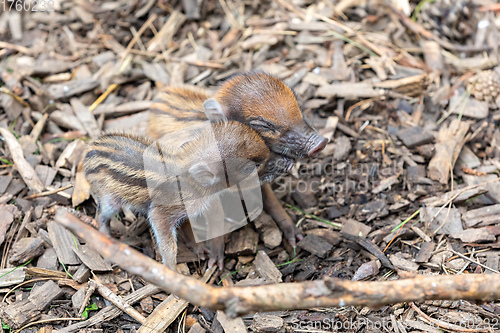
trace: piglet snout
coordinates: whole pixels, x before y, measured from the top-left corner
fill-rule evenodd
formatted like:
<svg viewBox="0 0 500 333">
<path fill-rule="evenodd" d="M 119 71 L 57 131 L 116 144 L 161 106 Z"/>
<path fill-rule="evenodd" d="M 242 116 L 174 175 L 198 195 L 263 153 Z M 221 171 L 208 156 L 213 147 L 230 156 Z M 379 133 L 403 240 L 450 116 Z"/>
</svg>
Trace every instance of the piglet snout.
<svg viewBox="0 0 500 333">
<path fill-rule="evenodd" d="M 309 151 L 308 152 L 308 156 L 311 157 L 315 156 L 325 148 L 328 142 L 328 139 L 324 137 L 317 135 L 315 135 L 315 137 L 312 141 L 314 142 Z"/>
</svg>

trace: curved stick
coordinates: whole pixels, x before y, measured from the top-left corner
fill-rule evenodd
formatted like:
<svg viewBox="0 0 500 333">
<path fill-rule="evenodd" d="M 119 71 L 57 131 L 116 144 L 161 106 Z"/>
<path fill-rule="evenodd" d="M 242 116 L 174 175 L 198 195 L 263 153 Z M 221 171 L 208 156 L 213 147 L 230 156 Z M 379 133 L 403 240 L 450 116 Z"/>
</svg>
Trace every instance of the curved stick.
<svg viewBox="0 0 500 333">
<path fill-rule="evenodd" d="M 314 307 L 330 307 L 351 305 L 376 306 L 411 301 L 468 299 L 473 300 L 494 300 L 500 298 L 500 280 L 497 274 L 474 274 L 450 276 L 420 276 L 413 278 L 393 281 L 373 282 L 356 282 L 334 278 L 296 283 L 287 283 L 249 287 L 213 287 L 193 278 L 187 277 L 171 270 L 159 263 L 124 244 L 110 238 L 82 222 L 64 209 L 59 209 L 55 217 L 56 221 L 70 230 L 89 244 L 106 259 L 112 261 L 131 274 L 139 275 L 147 281 L 196 305 L 225 311 L 229 316 L 233 317 L 251 312 L 293 309 L 306 309 Z"/>
</svg>

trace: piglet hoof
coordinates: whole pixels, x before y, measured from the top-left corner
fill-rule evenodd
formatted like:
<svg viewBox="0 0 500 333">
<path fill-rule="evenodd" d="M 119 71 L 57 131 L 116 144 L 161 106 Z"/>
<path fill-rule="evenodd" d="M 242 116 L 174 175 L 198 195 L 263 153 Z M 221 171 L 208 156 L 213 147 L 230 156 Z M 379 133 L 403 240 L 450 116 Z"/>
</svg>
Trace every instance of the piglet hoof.
<svg viewBox="0 0 500 333">
<path fill-rule="evenodd" d="M 276 221 L 279 227 L 283 233 L 285 238 L 292 247 L 296 247 L 296 241 L 299 241 L 303 239 L 303 236 L 293 222 L 289 216 L 287 214 L 287 218 L 280 220 Z"/>
<path fill-rule="evenodd" d="M 220 236 L 210 240 L 209 243 L 209 247 L 210 251 L 209 256 L 208 268 L 211 268 L 216 263 L 220 270 L 224 269 L 223 268 L 224 254 L 225 245 L 224 242 L 224 236 Z"/>
<path fill-rule="evenodd" d="M 211 252 L 210 251 L 207 247 L 203 246 L 197 246 L 196 250 L 195 248 L 194 250 L 197 255 L 199 260 L 204 260 L 208 259 L 207 255 Z"/>
<path fill-rule="evenodd" d="M 208 265 L 208 269 L 212 268 L 214 265 L 215 264 L 217 263 L 218 268 L 222 271 L 223 267 L 223 264 L 224 258 L 209 258 Z"/>
</svg>

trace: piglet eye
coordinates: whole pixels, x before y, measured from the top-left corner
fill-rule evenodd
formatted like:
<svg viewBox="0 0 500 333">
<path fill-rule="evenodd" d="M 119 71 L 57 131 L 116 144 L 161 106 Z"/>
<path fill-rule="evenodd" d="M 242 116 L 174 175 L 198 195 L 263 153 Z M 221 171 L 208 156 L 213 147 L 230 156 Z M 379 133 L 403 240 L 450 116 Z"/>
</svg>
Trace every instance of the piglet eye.
<svg viewBox="0 0 500 333">
<path fill-rule="evenodd" d="M 251 162 L 246 163 L 243 167 L 243 170 L 244 172 L 249 174 L 253 172 L 256 167 L 255 163 Z"/>
<path fill-rule="evenodd" d="M 261 119 L 255 119 L 250 121 L 249 125 L 253 128 L 258 130 L 273 131 L 275 130 L 273 125 L 266 121 Z"/>
</svg>

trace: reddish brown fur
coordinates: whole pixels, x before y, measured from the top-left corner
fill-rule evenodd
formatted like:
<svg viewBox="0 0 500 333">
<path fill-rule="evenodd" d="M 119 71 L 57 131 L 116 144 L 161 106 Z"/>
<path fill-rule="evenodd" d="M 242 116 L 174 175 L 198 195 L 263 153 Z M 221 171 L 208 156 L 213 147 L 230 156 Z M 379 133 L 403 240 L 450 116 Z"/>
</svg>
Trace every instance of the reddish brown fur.
<svg viewBox="0 0 500 333">
<path fill-rule="evenodd" d="M 223 84 L 221 88 L 214 97 L 229 109 L 229 118 L 242 122 L 255 117 L 261 117 L 275 124 L 279 124 L 279 129 L 288 129 L 297 123 L 303 121 L 303 117 L 293 91 L 278 78 L 262 73 L 256 73 L 248 75 L 237 75 Z"/>
</svg>

